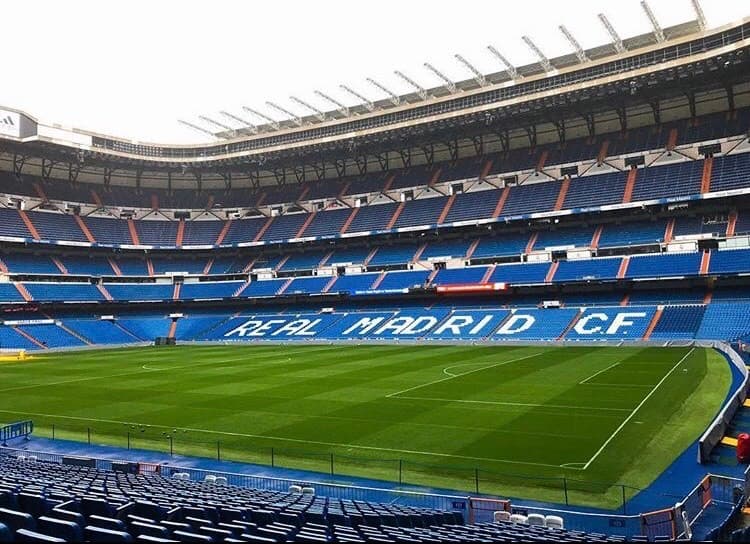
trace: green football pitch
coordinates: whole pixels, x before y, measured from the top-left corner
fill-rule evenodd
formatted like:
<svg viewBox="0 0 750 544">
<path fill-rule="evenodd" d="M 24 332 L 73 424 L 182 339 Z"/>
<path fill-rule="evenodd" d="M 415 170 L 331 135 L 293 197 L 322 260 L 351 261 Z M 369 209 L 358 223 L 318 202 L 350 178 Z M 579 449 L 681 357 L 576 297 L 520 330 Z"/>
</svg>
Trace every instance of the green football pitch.
<svg viewBox="0 0 750 544">
<path fill-rule="evenodd" d="M 0 364 L 0 421 L 34 420 L 38 436 L 83 440 L 122 447 L 141 448 L 318 471 L 345 482 L 350 475 L 419 485 L 558 502 L 614 507 L 658 476 L 711 423 L 730 386 L 731 374 L 724 357 L 712 350 L 687 348 L 395 345 L 266 345 L 262 346 L 187 346 L 41 354 L 28 361 Z"/>
</svg>

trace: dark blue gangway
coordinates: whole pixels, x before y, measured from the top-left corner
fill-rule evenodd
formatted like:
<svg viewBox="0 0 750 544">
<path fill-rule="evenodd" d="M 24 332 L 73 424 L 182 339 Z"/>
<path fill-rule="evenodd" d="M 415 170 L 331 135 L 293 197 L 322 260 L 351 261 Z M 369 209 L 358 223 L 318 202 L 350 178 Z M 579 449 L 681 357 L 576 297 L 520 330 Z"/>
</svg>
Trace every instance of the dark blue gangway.
<svg viewBox="0 0 750 544">
<path fill-rule="evenodd" d="M 4 447 L 7 445 L 7 441 L 10 440 L 21 437 L 26 438 L 33 432 L 34 426 L 33 421 L 29 420 L 13 423 L 0 427 L 0 441 Z"/>
</svg>

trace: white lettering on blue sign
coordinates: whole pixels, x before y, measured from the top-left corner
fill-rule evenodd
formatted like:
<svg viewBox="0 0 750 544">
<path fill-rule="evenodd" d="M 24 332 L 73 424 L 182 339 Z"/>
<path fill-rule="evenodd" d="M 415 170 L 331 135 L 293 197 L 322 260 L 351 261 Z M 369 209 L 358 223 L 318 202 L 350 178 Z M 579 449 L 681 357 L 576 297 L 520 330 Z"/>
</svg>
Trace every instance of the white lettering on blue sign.
<svg viewBox="0 0 750 544">
<path fill-rule="evenodd" d="M 527 314 L 518 314 L 518 313 L 509 317 L 498 330 L 495 334 L 504 335 L 513 335 L 527 330 L 533 326 L 536 321 L 536 318 Z"/>
<path fill-rule="evenodd" d="M 596 312 L 595 313 L 587 314 L 580 318 L 573 327 L 576 333 L 582 335 L 592 335 L 600 333 L 607 335 L 616 335 L 623 328 L 630 327 L 635 324 L 631 319 L 640 318 L 644 318 L 647 314 L 644 312 L 623 312 L 615 314 L 609 327 L 604 331 L 603 326 L 611 319 L 606 313 Z M 598 321 L 602 325 L 589 325 L 593 321 Z"/>
</svg>

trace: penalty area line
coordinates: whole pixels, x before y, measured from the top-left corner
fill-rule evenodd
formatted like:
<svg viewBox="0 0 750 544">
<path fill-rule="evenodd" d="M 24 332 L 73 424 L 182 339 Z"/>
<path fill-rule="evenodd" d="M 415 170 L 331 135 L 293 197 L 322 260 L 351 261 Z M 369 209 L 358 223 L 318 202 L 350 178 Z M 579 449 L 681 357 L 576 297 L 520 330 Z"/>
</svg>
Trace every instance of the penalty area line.
<svg viewBox="0 0 750 544">
<path fill-rule="evenodd" d="M 657 384 L 653 388 L 637 406 L 633 410 L 630 414 L 610 436 L 593 456 L 589 460 L 583 467 L 581 470 L 586 470 L 592 464 L 611 442 L 631 420 L 635 415 L 645 404 L 677 368 L 696 350 L 694 346 L 690 351 L 681 358 Z"/>
</svg>

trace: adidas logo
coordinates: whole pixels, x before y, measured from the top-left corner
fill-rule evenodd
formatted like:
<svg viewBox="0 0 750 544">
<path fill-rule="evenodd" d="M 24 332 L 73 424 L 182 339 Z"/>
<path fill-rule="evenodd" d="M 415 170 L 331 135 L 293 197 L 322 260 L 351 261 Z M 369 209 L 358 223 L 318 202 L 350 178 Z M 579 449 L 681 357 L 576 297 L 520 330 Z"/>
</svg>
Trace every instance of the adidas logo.
<svg viewBox="0 0 750 544">
<path fill-rule="evenodd" d="M 3 118 L 0 118 L 0 123 L 4 125 L 11 126 L 15 126 L 15 124 L 11 116 L 9 115 Z"/>
</svg>

